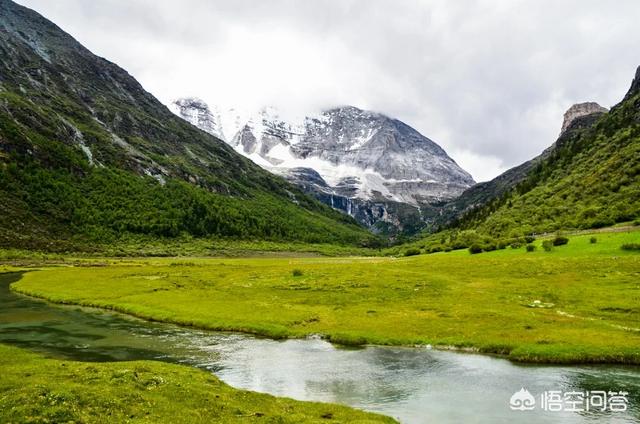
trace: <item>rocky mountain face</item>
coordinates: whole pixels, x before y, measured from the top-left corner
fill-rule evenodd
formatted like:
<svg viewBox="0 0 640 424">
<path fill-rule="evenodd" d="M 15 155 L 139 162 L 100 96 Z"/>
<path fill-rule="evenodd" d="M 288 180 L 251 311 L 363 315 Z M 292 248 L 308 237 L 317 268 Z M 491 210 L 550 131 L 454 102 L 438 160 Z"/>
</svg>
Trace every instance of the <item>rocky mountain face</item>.
<svg viewBox="0 0 640 424">
<path fill-rule="evenodd" d="M 218 125 L 220 120 L 219 116 L 214 116 L 206 103 L 198 99 L 180 99 L 171 104 L 171 108 L 175 113 L 202 130 L 220 139 L 224 139 L 224 135 Z"/>
<path fill-rule="evenodd" d="M 349 106 L 333 108 L 295 122 L 287 122 L 279 118 L 277 110 L 268 107 L 255 114 L 241 114 L 234 110 L 222 111 L 216 108 L 208 108 L 200 99 L 178 99 L 170 107 L 175 113 L 205 131 L 217 135 L 241 153 L 271 172 L 281 175 L 334 208 L 342 210 L 374 230 L 387 231 L 390 227 L 403 231 L 419 226 L 426 217 L 421 211 L 431 204 L 453 199 L 474 184 L 472 177 L 455 163 L 441 147 L 404 123 L 381 114 Z"/>
<path fill-rule="evenodd" d="M 578 118 L 596 113 L 604 113 L 608 111 L 608 109 L 601 106 L 597 103 L 593 102 L 585 102 L 572 105 L 564 114 L 564 119 L 561 130 L 561 134 L 567 130 L 574 120 Z"/>
</svg>

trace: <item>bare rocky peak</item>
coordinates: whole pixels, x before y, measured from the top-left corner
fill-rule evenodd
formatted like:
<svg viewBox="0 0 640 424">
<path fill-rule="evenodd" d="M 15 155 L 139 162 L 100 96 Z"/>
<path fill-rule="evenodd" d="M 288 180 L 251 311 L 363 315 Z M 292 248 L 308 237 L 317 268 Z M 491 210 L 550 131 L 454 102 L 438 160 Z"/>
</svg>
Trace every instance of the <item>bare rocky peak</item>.
<svg viewBox="0 0 640 424">
<path fill-rule="evenodd" d="M 594 102 L 585 102 L 572 105 L 564 114 L 564 119 L 561 131 L 561 134 L 564 133 L 574 120 L 580 117 L 589 115 L 595 113 L 606 113 L 608 109 L 599 105 L 598 103 Z"/>
</svg>

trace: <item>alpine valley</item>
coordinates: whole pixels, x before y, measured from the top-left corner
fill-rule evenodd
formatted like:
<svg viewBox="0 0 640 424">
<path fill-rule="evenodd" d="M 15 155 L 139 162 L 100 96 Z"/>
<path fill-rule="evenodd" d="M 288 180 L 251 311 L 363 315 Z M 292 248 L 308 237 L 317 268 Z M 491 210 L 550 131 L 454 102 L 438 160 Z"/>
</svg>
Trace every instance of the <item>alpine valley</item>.
<svg viewBox="0 0 640 424">
<path fill-rule="evenodd" d="M 477 183 L 437 144 L 397 118 L 351 106 L 337 106 L 294 120 L 269 107 L 254 112 L 210 106 L 195 97 L 162 104 L 122 67 L 96 55 L 42 15 L 10 0 L 0 0 L 0 423 L 283 423 L 357 423 L 566 422 L 640 423 L 640 67 L 622 101 L 608 109 L 593 102 L 576 104 L 554 119 L 560 134 L 538 155 L 489 181 Z M 563 99 L 562 90 L 544 93 L 533 83 L 518 97 L 502 82 L 506 72 L 535 80 L 538 62 L 552 58 L 557 45 L 577 51 L 557 68 L 582 70 L 600 84 L 618 62 L 591 53 L 592 45 L 632 40 L 637 19 L 622 13 L 622 2 L 600 14 L 594 4 L 572 0 L 572 8 L 541 8 L 551 25 L 523 12 L 531 2 L 481 1 L 482 13 L 461 13 L 477 2 L 403 2 L 359 2 L 239 2 L 62 1 L 19 0 L 62 13 L 61 26 L 73 21 L 80 36 L 88 26 L 114 47 L 134 31 L 138 37 L 126 52 L 157 52 L 192 71 L 200 62 L 206 79 L 263 88 L 264 68 L 284 59 L 287 43 L 272 43 L 259 62 L 252 53 L 265 23 L 287 37 L 318 32 L 353 56 L 370 56 L 411 72 L 393 73 L 385 90 L 399 100 L 405 98 L 400 89 L 423 93 L 418 87 L 436 66 L 481 107 L 495 100 L 511 109 L 513 100 L 534 105 L 540 95 Z M 511 10 L 527 21 L 502 47 L 470 35 L 485 27 L 489 15 L 506 18 Z M 212 36 L 231 47 L 239 33 L 245 47 L 228 49 L 261 65 L 245 67 L 253 81 L 234 75 L 241 67 L 207 50 L 214 61 L 201 63 L 204 36 Z M 486 48 L 522 49 L 526 60 L 504 57 L 487 67 Z M 448 47 L 461 32 L 465 49 L 431 49 L 431 38 L 444 38 Z M 280 25 L 272 9 L 283 3 L 296 25 Z M 471 15 L 475 28 L 431 10 L 435 3 L 455 16 Z M 143 65 L 166 80 L 176 74 L 152 60 Z M 468 81 L 477 87 L 479 73 L 499 82 L 467 94 Z M 208 26 L 192 25 L 203 11 L 222 18 Z M 548 409 L 555 392 L 564 394 L 564 411 Z M 358 30 L 358 52 L 339 35 Z M 409 25 L 414 11 L 434 25 Z M 544 80 L 575 76 L 550 69 Z M 546 28 L 553 42 L 546 46 L 537 26 Z M 316 79 L 302 72 L 299 81 L 316 87 Z M 601 96 L 578 83 L 587 99 Z M 434 77 L 452 102 L 451 87 Z M 622 25 L 609 33 L 609 15 Z M 370 25 L 381 38 L 363 37 Z M 327 66 L 343 69 L 344 61 L 327 61 Z M 411 68 L 401 61 L 406 56 L 418 59 Z M 631 53 L 620 44 L 611 54 Z M 515 410 L 541 400 L 534 410 Z M 173 87 L 165 93 L 183 93 L 183 87 Z M 357 75 L 373 70 L 360 64 Z M 244 101 L 233 86 L 234 101 Z M 498 116 L 489 106 L 483 116 Z"/>
<path fill-rule="evenodd" d="M 275 108 L 264 108 L 254 113 L 209 106 L 195 97 L 176 100 L 168 109 L 119 66 L 94 55 L 57 26 L 36 13 L 7 0 L 0 0 L 0 183 L 0 244 L 8 247 L 85 250 L 117 244 L 124 240 L 187 240 L 191 237 L 369 246 L 382 246 L 385 235 L 395 242 L 423 230 L 428 234 L 445 228 L 471 229 L 495 236 L 520 236 L 533 232 L 601 226 L 637 219 L 637 120 L 635 104 L 638 76 L 622 102 L 610 111 L 592 102 L 575 105 L 566 112 L 559 139 L 540 155 L 487 182 L 477 184 L 439 145 L 399 120 L 351 106 L 334 107 L 292 122 L 281 119 Z M 589 187 L 572 192 L 589 180 Z M 579 208 L 573 213 L 567 202 Z"/>
</svg>

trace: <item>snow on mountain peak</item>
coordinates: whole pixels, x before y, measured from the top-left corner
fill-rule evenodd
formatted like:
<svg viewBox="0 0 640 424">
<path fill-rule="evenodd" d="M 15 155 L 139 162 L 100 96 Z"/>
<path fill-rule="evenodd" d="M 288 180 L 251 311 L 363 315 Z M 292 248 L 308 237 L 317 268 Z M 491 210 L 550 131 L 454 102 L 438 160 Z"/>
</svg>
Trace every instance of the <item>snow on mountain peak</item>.
<svg viewBox="0 0 640 424">
<path fill-rule="evenodd" d="M 201 129 L 223 140 L 261 166 L 286 177 L 295 169 L 313 169 L 326 183 L 326 190 L 349 194 L 350 198 L 399 202 L 414 205 L 453 198 L 474 183 L 472 177 L 458 166 L 439 146 L 407 125 L 384 115 L 350 106 L 331 108 L 316 115 L 289 122 L 282 120 L 276 107 L 266 107 L 252 113 L 235 109 L 209 108 L 202 99 L 189 98 L 175 100 L 171 106 L 172 111 Z"/>
</svg>

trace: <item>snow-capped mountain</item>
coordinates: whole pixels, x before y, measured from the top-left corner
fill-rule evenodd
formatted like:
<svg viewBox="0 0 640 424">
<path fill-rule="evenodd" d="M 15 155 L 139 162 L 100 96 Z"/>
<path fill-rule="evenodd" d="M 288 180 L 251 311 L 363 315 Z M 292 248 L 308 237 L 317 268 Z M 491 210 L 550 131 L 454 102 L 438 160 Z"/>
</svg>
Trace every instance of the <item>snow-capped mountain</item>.
<svg viewBox="0 0 640 424">
<path fill-rule="evenodd" d="M 403 223 L 388 213 L 388 203 L 404 204 L 419 211 L 421 205 L 455 198 L 474 183 L 472 177 L 452 160 L 441 147 L 404 123 L 381 114 L 348 106 L 333 108 L 295 122 L 281 120 L 275 108 L 265 108 L 253 114 L 230 109 L 222 111 L 217 107 L 210 108 L 200 99 L 189 98 L 174 101 L 171 106 L 174 112 L 201 129 L 222 139 L 261 166 L 287 178 L 332 206 L 345 211 L 370 227 L 380 220 L 402 227 Z"/>
<path fill-rule="evenodd" d="M 181 117 L 200 129 L 221 139 L 225 138 L 222 128 L 222 121 L 220 113 L 214 114 L 206 103 L 199 99 L 193 98 L 185 99 L 176 100 L 170 104 L 170 108 L 175 114 Z"/>
</svg>

